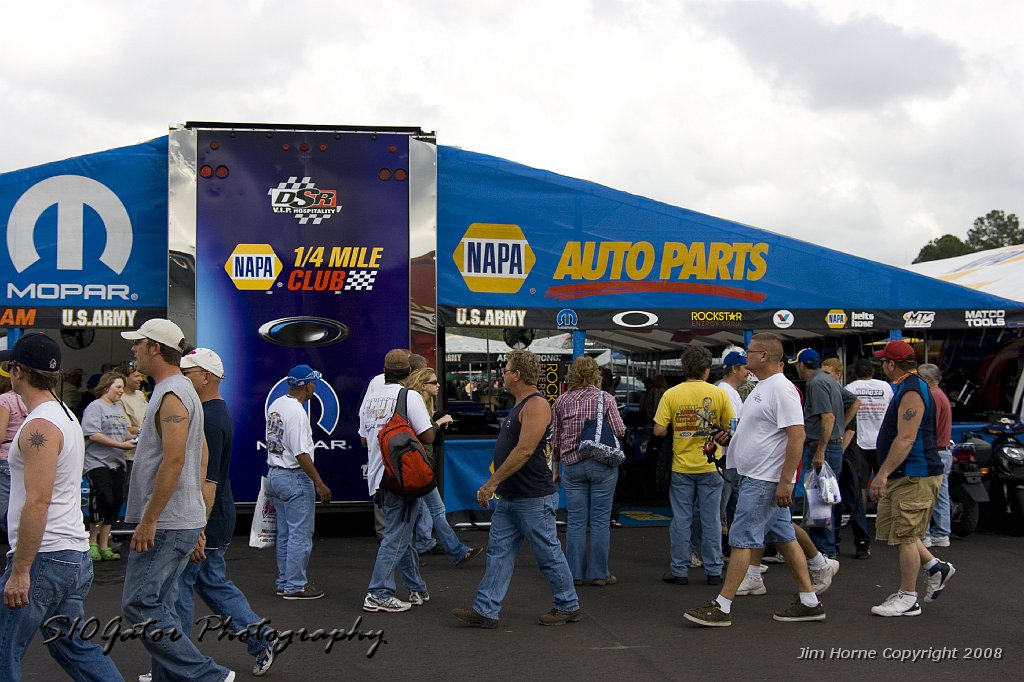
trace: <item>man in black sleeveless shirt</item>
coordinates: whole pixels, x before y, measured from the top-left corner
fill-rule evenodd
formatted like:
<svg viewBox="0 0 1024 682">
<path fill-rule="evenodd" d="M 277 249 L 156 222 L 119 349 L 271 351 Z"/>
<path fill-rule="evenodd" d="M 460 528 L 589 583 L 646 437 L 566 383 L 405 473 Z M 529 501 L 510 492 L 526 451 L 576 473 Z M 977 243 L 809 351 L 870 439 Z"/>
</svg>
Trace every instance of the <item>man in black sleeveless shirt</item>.
<svg viewBox="0 0 1024 682">
<path fill-rule="evenodd" d="M 550 583 L 553 595 L 553 608 L 539 618 L 542 625 L 560 625 L 581 620 L 580 608 L 571 573 L 557 536 L 555 520 L 559 497 L 547 462 L 546 449 L 550 437 L 551 409 L 546 399 L 536 389 L 541 364 L 533 353 L 523 350 L 510 351 L 503 373 L 505 389 L 515 397 L 516 404 L 503 422 L 495 445 L 493 474 L 476 493 L 481 508 L 487 508 L 494 497 L 496 502 L 491 521 L 485 574 L 479 585 L 474 608 L 453 610 L 455 617 L 469 624 L 484 628 L 496 628 L 502 601 L 509 587 L 517 554 L 524 539 L 530 544 L 540 569 Z"/>
</svg>

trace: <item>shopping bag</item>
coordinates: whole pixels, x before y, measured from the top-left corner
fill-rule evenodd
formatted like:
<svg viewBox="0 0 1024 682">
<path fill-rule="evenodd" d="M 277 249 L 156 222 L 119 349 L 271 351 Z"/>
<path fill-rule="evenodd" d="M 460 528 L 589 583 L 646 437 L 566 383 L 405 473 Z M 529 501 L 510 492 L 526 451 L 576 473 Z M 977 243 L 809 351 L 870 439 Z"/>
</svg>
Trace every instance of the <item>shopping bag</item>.
<svg viewBox="0 0 1024 682">
<path fill-rule="evenodd" d="M 255 508 L 251 527 L 249 545 L 254 548 L 261 549 L 275 546 L 276 540 L 276 511 L 272 499 L 267 491 L 269 480 L 265 477 L 261 477 L 261 487 Z"/>
<path fill-rule="evenodd" d="M 823 500 L 820 487 L 821 483 L 821 472 L 815 472 L 812 467 L 804 478 L 804 496 L 805 502 L 803 522 L 803 526 L 809 528 L 831 528 L 833 521 L 833 506 Z M 823 469 L 829 465 L 825 464 Z"/>
<path fill-rule="evenodd" d="M 824 462 L 820 471 L 817 475 L 817 486 L 822 502 L 831 505 L 839 504 L 842 500 L 838 479 L 828 463 Z"/>
</svg>

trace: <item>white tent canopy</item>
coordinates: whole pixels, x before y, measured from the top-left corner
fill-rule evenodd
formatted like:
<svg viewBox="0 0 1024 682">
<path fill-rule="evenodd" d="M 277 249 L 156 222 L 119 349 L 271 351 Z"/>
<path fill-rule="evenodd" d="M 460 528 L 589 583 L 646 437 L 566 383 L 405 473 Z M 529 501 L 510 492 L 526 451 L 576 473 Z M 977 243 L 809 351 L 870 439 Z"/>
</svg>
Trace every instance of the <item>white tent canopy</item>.
<svg viewBox="0 0 1024 682">
<path fill-rule="evenodd" d="M 909 265 L 905 269 L 924 275 L 1016 301 L 1024 301 L 1024 244 L 988 250 L 951 258 Z"/>
</svg>

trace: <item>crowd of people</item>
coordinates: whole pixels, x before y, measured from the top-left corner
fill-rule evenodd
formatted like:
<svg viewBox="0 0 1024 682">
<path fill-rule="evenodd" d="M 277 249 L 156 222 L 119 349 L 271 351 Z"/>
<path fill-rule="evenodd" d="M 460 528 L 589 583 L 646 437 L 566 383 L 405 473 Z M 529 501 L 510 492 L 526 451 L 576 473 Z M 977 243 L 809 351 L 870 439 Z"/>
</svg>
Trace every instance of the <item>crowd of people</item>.
<svg viewBox="0 0 1024 682">
<path fill-rule="evenodd" d="M 652 382 L 654 436 L 669 439 L 672 454 L 669 498 L 673 511 L 666 583 L 685 586 L 699 560 L 707 583 L 721 586 L 719 596 L 683 615 L 698 626 L 728 627 L 736 597 L 765 594 L 762 559 L 769 546 L 785 559 L 797 589 L 797 599 L 773 617 L 780 621 L 824 620 L 821 597 L 839 572 L 840 515 L 850 514 L 856 559 L 870 559 L 872 539 L 864 513 L 866 491 L 878 502 L 875 538 L 899 549 L 899 589 L 870 611 L 888 617 L 919 615 L 918 572 L 925 573 L 925 603 L 938 598 L 957 569 L 927 549 L 949 544 L 948 493 L 943 507 L 951 418 L 935 365 L 918 365 L 912 347 L 896 340 L 856 366 L 856 379 L 842 387 L 843 365 L 806 348 L 790 360 L 804 383 L 803 394 L 786 376 L 781 338 L 766 332 L 724 355 L 719 384 L 708 383 L 713 357 L 703 346 L 687 345 L 681 351 L 682 383 Z M 28 334 L 2 354 L 11 386 L 0 395 L 0 432 L 4 437 L 0 493 L 8 496 L 9 562 L 1 580 L 4 607 L 0 613 L 0 661 L 5 679 L 19 680 L 21 656 L 42 622 L 52 614 L 81 615 L 95 562 L 119 559 L 109 537 L 127 488 L 125 522 L 133 525 L 121 606 L 129 622 L 190 633 L 196 593 L 216 613 L 253 632 L 244 639 L 257 676 L 267 673 L 278 653 L 244 595 L 227 577 L 225 558 L 236 519 L 228 474 L 232 443 L 232 419 L 220 392 L 225 364 L 212 349 L 189 347 L 176 324 L 157 318 L 122 336 L 133 343 L 127 372 L 105 372 L 96 383 L 93 400 L 78 419 L 58 394 L 61 360 L 59 345 L 44 334 Z M 578 622 L 582 615 L 577 586 L 614 586 L 610 530 L 618 467 L 581 449 L 581 438 L 597 421 L 620 439 L 626 431 L 606 378 L 592 357 L 577 358 L 568 372 L 568 391 L 551 405 L 537 388 L 541 362 L 527 350 L 508 353 L 501 385 L 515 403 L 500 423 L 490 475 L 475 493 L 480 507 L 492 509 L 484 571 L 472 606 L 452 611 L 464 624 L 495 629 L 523 541 L 529 544 L 552 593 L 552 605 L 538 620 L 548 626 Z M 429 455 L 436 457 L 451 416 L 436 408 L 440 379 L 423 357 L 395 348 L 385 355 L 382 374 L 372 379 L 359 408 L 359 434 L 368 451 L 367 486 L 381 517 L 380 543 L 362 607 L 369 612 L 402 612 L 431 600 L 418 555 L 440 548 L 459 567 L 483 551 L 463 544 L 448 524 L 437 488 L 418 498 L 385 487 L 385 457 L 378 436 L 398 410 Z M 316 498 L 329 503 L 332 493 L 317 471 L 307 404 L 322 373 L 300 364 L 287 373 L 288 391 L 266 409 L 267 491 L 276 509 L 277 595 L 293 602 L 326 596 L 305 575 L 312 550 Z M 150 679 L 233 680 L 235 674 L 201 652 L 189 638 L 144 638 L 152 664 Z M 792 521 L 796 478 L 822 470 L 826 463 L 842 480 L 842 500 L 826 523 L 805 529 Z M 121 680 L 118 671 L 97 645 L 66 635 L 48 646 L 55 659 L 74 679 Z M 568 499 L 568 526 L 564 551 L 555 524 L 560 483 Z M 84 526 L 79 501 L 83 471 L 92 489 L 90 525 Z M 147 404 L 139 386 L 147 376 L 154 384 Z M 408 592 L 400 599 L 396 571 Z M 888 381 L 873 378 L 879 368 Z"/>
</svg>

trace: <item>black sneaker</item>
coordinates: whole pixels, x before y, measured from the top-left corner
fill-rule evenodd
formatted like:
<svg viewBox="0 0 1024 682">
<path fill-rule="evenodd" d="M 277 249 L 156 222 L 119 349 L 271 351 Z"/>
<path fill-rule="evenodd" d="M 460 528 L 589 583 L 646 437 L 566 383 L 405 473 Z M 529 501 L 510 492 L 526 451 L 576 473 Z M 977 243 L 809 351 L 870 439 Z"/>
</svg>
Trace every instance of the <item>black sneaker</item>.
<svg viewBox="0 0 1024 682">
<path fill-rule="evenodd" d="M 786 609 L 773 615 L 774 620 L 786 622 L 821 621 L 825 620 L 826 616 L 823 604 L 820 602 L 815 606 L 811 607 L 804 605 L 801 601 L 797 600 Z"/>
<path fill-rule="evenodd" d="M 926 575 L 926 593 L 924 601 L 929 603 L 939 598 L 948 582 L 956 572 L 955 566 L 951 563 L 947 562 L 938 561 L 937 564 L 929 569 L 923 569 Z"/>
<path fill-rule="evenodd" d="M 445 555 L 448 553 L 438 544 L 436 544 L 424 552 L 420 552 L 420 555 Z"/>
<path fill-rule="evenodd" d="M 721 584 L 722 579 L 720 575 L 706 575 L 706 583 L 709 585 L 717 585 Z"/>
<path fill-rule="evenodd" d="M 670 584 L 681 585 L 688 585 L 688 576 L 677 576 L 673 574 L 664 574 L 662 577 L 662 581 Z"/>
<path fill-rule="evenodd" d="M 317 588 L 308 582 L 301 591 L 283 594 L 283 599 L 288 600 L 314 600 L 324 597 L 325 593 Z"/>
<path fill-rule="evenodd" d="M 469 548 L 468 552 L 460 558 L 458 560 L 455 565 L 460 566 L 466 562 L 471 560 L 482 552 L 482 548 L 477 547 L 475 548 Z"/>
<path fill-rule="evenodd" d="M 731 615 L 723 612 L 720 605 L 716 599 L 712 599 L 703 606 L 686 612 L 685 611 L 684 618 L 699 625 L 710 627 L 726 627 L 731 626 Z"/>
<path fill-rule="evenodd" d="M 870 545 L 864 545 L 857 548 L 855 558 L 859 560 L 865 560 L 870 558 L 871 554 L 871 550 Z"/>
</svg>

